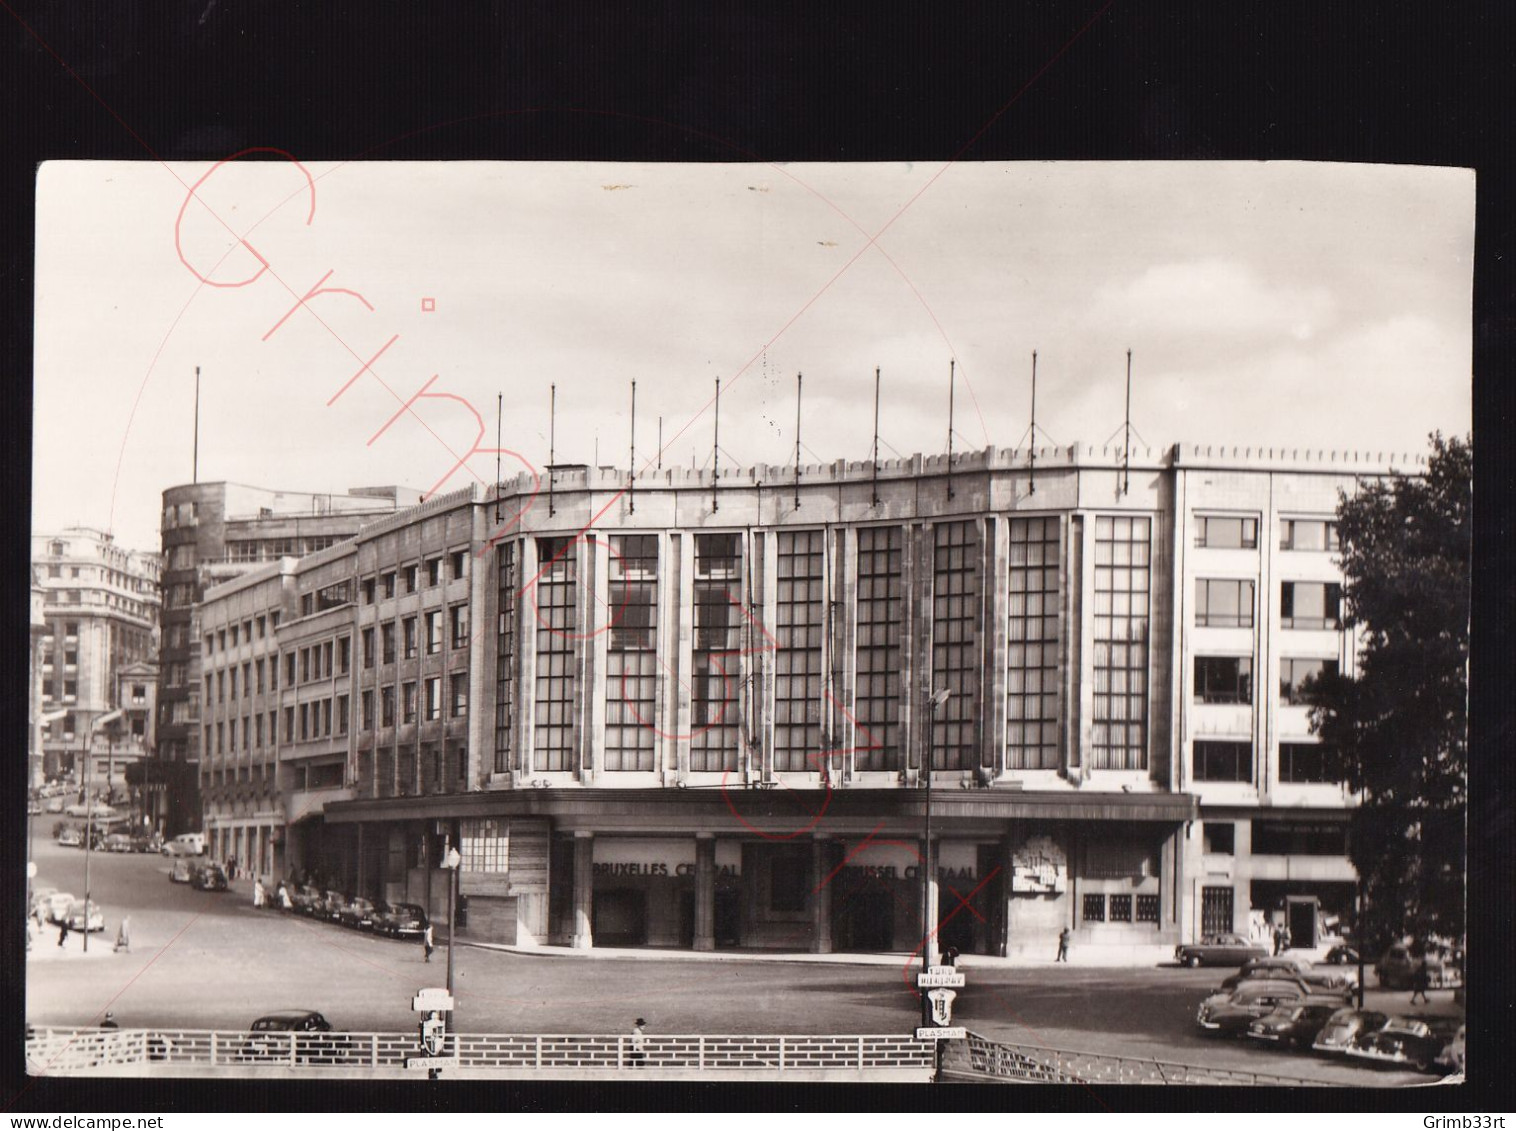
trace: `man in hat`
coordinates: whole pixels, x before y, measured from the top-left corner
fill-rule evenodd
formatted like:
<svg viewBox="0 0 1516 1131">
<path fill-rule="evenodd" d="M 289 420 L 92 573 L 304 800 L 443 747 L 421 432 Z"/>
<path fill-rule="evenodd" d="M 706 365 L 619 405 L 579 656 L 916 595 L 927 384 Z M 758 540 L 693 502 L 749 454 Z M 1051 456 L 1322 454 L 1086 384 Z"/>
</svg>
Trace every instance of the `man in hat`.
<svg viewBox="0 0 1516 1131">
<path fill-rule="evenodd" d="M 629 1059 L 633 1068 L 641 1068 L 645 1062 L 646 1054 L 646 1039 L 644 1031 L 645 1019 L 639 1017 L 635 1020 L 631 1033 L 631 1050 Z"/>
</svg>

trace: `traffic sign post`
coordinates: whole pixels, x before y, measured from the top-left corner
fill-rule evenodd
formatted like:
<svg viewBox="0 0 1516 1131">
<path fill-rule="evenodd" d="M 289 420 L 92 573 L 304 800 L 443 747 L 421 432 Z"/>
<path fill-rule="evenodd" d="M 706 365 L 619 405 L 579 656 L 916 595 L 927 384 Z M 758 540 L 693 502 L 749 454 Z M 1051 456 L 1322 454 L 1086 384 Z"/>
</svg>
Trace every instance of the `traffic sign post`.
<svg viewBox="0 0 1516 1131">
<path fill-rule="evenodd" d="M 425 1057 L 407 1058 L 407 1068 L 426 1068 L 429 1072 L 429 1078 L 437 1080 L 443 1067 L 458 1068 L 458 1056 L 446 1057 L 447 1033 L 446 1014 L 454 1008 L 454 997 L 444 988 L 424 988 L 413 997 L 413 1010 L 421 1014 L 419 1029 L 420 1041 Z"/>
</svg>

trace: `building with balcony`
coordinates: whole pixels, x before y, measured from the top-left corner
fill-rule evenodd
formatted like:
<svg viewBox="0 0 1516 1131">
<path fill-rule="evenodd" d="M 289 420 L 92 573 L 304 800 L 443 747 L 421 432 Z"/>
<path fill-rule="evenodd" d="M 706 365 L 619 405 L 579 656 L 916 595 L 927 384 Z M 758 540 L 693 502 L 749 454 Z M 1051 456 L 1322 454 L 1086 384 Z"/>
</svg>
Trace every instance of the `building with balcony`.
<svg viewBox="0 0 1516 1131">
<path fill-rule="evenodd" d="M 42 733 L 43 770 L 48 778 L 72 774 L 82 787 L 93 758 L 114 773 L 113 780 L 91 773 L 90 789 L 103 794 L 112 786 L 125 788 L 125 777 L 110 759 L 114 739 L 140 756 L 148 748 L 142 743 L 131 746 L 117 724 L 122 677 L 136 665 L 155 662 L 159 632 L 161 559 L 155 554 L 119 547 L 109 533 L 82 526 L 32 536 L 33 574 L 41 588 L 44 629 L 38 641 L 40 665 L 40 721 L 46 720 Z"/>
<path fill-rule="evenodd" d="M 336 886 L 445 911 L 445 849 L 459 848 L 468 936 L 517 943 L 913 951 L 931 925 L 934 947 L 981 953 L 1052 952 L 1065 925 L 1082 945 L 1161 943 L 1288 920 L 1300 946 L 1349 913 L 1354 875 L 1345 855 L 1350 806 L 1333 754 L 1312 738 L 1301 691 L 1308 676 L 1333 664 L 1351 673 L 1356 648 L 1340 627 L 1341 576 L 1332 554 L 1337 493 L 1392 470 L 1416 471 L 1418 457 L 1175 446 L 1162 451 L 998 450 L 871 463 L 658 472 L 635 481 L 615 469 L 553 468 L 540 488 L 528 477 L 397 514 L 359 537 L 353 562 L 354 695 L 346 784 L 327 800 L 305 864 Z"/>
</svg>

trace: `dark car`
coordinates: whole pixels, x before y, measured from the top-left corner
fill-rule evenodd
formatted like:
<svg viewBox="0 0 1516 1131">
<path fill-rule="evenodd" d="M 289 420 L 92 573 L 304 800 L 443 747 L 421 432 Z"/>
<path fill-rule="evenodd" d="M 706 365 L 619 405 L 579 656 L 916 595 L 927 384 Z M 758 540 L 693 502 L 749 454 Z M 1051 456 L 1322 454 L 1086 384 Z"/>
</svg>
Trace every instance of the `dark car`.
<svg viewBox="0 0 1516 1131">
<path fill-rule="evenodd" d="M 207 891 L 229 891 L 229 883 L 225 870 L 218 864 L 203 864 L 194 870 L 191 881 L 191 886 L 197 889 Z"/>
<path fill-rule="evenodd" d="M 289 890 L 292 909 L 303 915 L 314 915 L 316 911 L 316 904 L 322 894 L 316 889 L 307 885 L 294 885 Z"/>
<path fill-rule="evenodd" d="M 299 1009 L 285 1009 L 263 1016 L 254 1021 L 238 1055 L 240 1060 L 288 1062 L 292 1055 L 296 1063 L 319 1064 L 335 1064 L 352 1062 L 355 1051 L 352 1042 L 343 1034 L 335 1033 L 329 1021 L 318 1011 Z"/>
<path fill-rule="evenodd" d="M 1326 964 L 1335 965 L 1356 965 L 1359 961 L 1359 952 L 1351 946 L 1339 945 L 1330 949 L 1323 960 Z"/>
<path fill-rule="evenodd" d="M 408 903 L 398 903 L 392 905 L 375 923 L 375 931 L 394 937 L 420 937 L 427 926 L 427 917 L 422 907 Z"/>
<path fill-rule="evenodd" d="M 1340 999 L 1325 1000 L 1313 996 L 1300 983 L 1263 980 L 1248 980 L 1233 991 L 1215 994 L 1203 1001 L 1197 1013 L 1197 1023 L 1204 1031 L 1228 1035 L 1242 1034 L 1253 1021 L 1267 1015 L 1282 1006 L 1313 1003 L 1340 1005 Z"/>
<path fill-rule="evenodd" d="M 1312 1048 L 1318 1052 L 1333 1055 L 1345 1055 L 1356 1042 L 1381 1029 L 1390 1019 L 1382 1012 L 1344 1007 L 1334 1012 L 1313 1041 Z"/>
<path fill-rule="evenodd" d="M 348 902 L 347 897 L 341 892 L 334 889 L 325 891 L 320 900 L 316 910 L 317 917 L 332 921 L 338 921 L 342 909 Z"/>
<path fill-rule="evenodd" d="M 1426 1072 L 1434 1066 L 1454 1037 L 1461 1023 L 1457 1018 L 1394 1017 L 1381 1029 L 1363 1039 L 1347 1050 L 1350 1056 L 1377 1062 L 1411 1067 L 1420 1072 Z"/>
<path fill-rule="evenodd" d="M 1250 960 L 1268 957 L 1268 950 L 1260 944 L 1252 943 L 1243 935 L 1231 933 L 1204 936 L 1199 943 L 1178 945 L 1175 950 L 1175 958 L 1180 964 L 1192 967 L 1211 965 L 1240 966 Z"/>
<path fill-rule="evenodd" d="M 1309 988 L 1310 992 L 1340 994 L 1351 988 L 1352 981 L 1344 972 L 1316 970 L 1308 960 L 1294 956 L 1276 956 L 1247 962 L 1239 972 L 1222 981 L 1220 990 L 1232 989 L 1246 981 L 1259 978 L 1271 978 L 1299 982 Z"/>
<path fill-rule="evenodd" d="M 1277 1044 L 1282 1047 L 1306 1048 L 1310 1046 L 1320 1031 L 1339 1009 L 1339 1003 L 1306 1002 L 1280 1007 L 1263 1017 L 1251 1022 L 1247 1030 L 1248 1037 Z"/>
<path fill-rule="evenodd" d="M 338 914 L 339 921 L 345 926 L 357 929 L 372 929 L 375 912 L 375 904 L 365 897 L 354 897 L 341 907 Z"/>
<path fill-rule="evenodd" d="M 1388 989 L 1409 989 L 1415 986 L 1419 972 L 1424 970 L 1429 988 L 1440 988 L 1451 985 L 1458 980 L 1445 961 L 1436 953 L 1417 955 L 1408 944 L 1398 943 L 1388 948 L 1375 965 L 1375 973 L 1381 987 Z"/>
</svg>

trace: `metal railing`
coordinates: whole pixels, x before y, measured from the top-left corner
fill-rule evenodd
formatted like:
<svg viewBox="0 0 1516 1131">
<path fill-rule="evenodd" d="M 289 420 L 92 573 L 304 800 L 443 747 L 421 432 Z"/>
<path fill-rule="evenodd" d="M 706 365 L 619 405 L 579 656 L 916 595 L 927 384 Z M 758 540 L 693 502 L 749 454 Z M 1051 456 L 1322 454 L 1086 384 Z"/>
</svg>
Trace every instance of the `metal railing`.
<svg viewBox="0 0 1516 1131">
<path fill-rule="evenodd" d="M 454 1034 L 447 1039 L 446 1056 L 457 1056 L 460 1067 L 471 1069 L 670 1069 L 704 1071 L 855 1071 L 932 1070 L 934 1054 L 932 1044 L 901 1035 L 816 1036 L 812 1035 L 680 1035 L 643 1037 L 640 1060 L 636 1059 L 630 1036 Z M 26 1044 L 28 1072 L 33 1075 L 66 1075 L 119 1072 L 129 1066 L 213 1069 L 339 1067 L 359 1069 L 398 1069 L 421 1053 L 415 1033 L 304 1033 L 153 1029 L 119 1030 L 38 1028 Z"/>
<path fill-rule="evenodd" d="M 971 1032 L 966 1040 L 946 1043 L 941 1070 L 945 1076 L 965 1076 L 1019 1082 L 1073 1084 L 1156 1084 L 1326 1086 L 1322 1081 L 1213 1066 L 1190 1065 L 1153 1059 L 1120 1056 L 996 1042 Z"/>
</svg>

